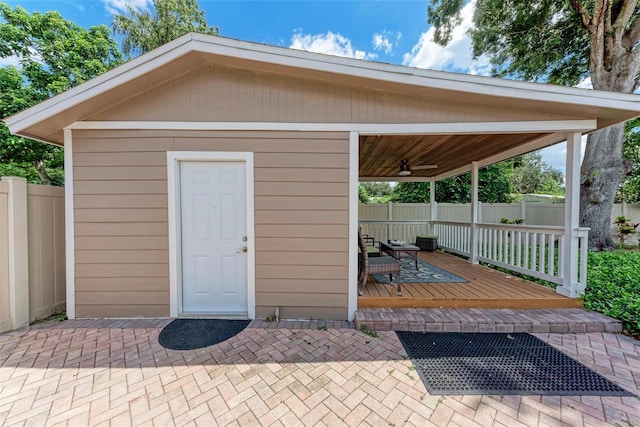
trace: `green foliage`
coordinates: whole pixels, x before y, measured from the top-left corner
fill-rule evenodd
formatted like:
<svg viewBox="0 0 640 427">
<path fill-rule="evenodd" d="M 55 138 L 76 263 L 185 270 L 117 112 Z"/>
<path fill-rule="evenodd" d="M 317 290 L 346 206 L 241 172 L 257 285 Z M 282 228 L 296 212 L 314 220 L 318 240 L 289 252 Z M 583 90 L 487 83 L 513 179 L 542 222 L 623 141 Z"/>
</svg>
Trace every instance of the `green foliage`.
<svg viewBox="0 0 640 427">
<path fill-rule="evenodd" d="M 360 184 L 360 185 L 368 196 L 368 202 L 377 203 L 387 203 L 390 201 L 393 188 L 388 182 L 364 182 Z"/>
<path fill-rule="evenodd" d="M 623 150 L 623 154 L 624 158 L 632 163 L 632 169 L 628 176 L 620 183 L 616 196 L 616 201 L 640 202 L 640 117 L 629 121 L 625 125 L 625 140 Z"/>
<path fill-rule="evenodd" d="M 478 197 L 481 202 L 491 203 L 512 202 L 511 191 L 510 174 L 511 162 L 501 162 L 479 170 L 479 192 Z M 467 173 L 436 182 L 436 201 L 442 203 L 468 203 L 471 199 L 471 173 Z M 426 182 L 400 182 L 394 188 L 392 194 L 392 200 L 401 203 L 430 203 L 430 185 Z"/>
<path fill-rule="evenodd" d="M 512 182 L 515 192 L 522 194 L 541 194 L 564 195 L 563 182 L 563 175 L 561 171 L 553 168 L 547 163 L 542 160 L 542 155 L 538 152 L 533 152 L 518 157 L 513 160 L 514 167 L 513 170 Z"/>
<path fill-rule="evenodd" d="M 589 48 L 589 35 L 582 27 L 580 18 L 568 1 L 540 0 L 533 3 L 516 0 L 477 0 L 473 20 L 475 25 L 469 30 L 472 40 L 473 53 L 475 57 L 486 55 L 493 66 L 492 73 L 497 76 L 506 76 L 531 81 L 541 81 L 565 85 L 575 85 L 588 76 Z M 460 10 L 467 2 L 460 0 L 434 0 L 428 10 L 428 21 L 434 25 L 436 42 L 445 45 L 450 41 L 452 29 L 460 22 Z"/>
<path fill-rule="evenodd" d="M 430 188 L 429 183 L 423 182 L 400 182 L 393 188 L 392 201 L 399 203 L 429 203 L 430 199 Z"/>
<path fill-rule="evenodd" d="M 369 336 L 373 338 L 377 338 L 379 335 L 375 330 L 371 330 L 364 324 L 362 324 L 360 328 L 360 331 L 364 334 Z"/>
<path fill-rule="evenodd" d="M 360 184 L 359 183 L 358 190 L 358 199 L 359 203 L 364 204 L 365 204 L 369 203 L 370 199 L 368 194 L 364 187 Z"/>
<path fill-rule="evenodd" d="M 633 234 L 637 233 L 637 228 L 640 224 L 636 223 L 632 223 L 624 216 L 617 216 L 613 224 L 615 224 L 621 246 L 625 246 L 625 241 Z"/>
<path fill-rule="evenodd" d="M 65 19 L 57 12 L 37 13 L 30 14 L 19 6 L 12 9 L 6 4 L 0 2 L 0 57 L 18 57 L 21 67 L 8 66 L 0 69 L 0 117 L 7 117 L 96 76 L 121 63 L 123 59 L 115 40 L 111 39 L 109 27 L 102 25 L 84 29 Z M 4 123 L 0 123 L 0 159 L 2 175 L 15 175 L 27 178 L 28 182 L 59 185 L 63 185 L 63 151 L 58 147 L 11 135 Z"/>
<path fill-rule="evenodd" d="M 144 53 L 173 40 L 189 32 L 196 32 L 215 35 L 219 34 L 219 29 L 208 25 L 205 18 L 205 12 L 201 10 L 197 0 L 153 0 L 153 11 L 145 10 L 139 10 L 132 6 L 127 4 L 127 14 L 115 16 L 113 23 L 114 34 L 123 35 L 122 45 L 123 51 L 127 56 L 138 53 Z"/>
<path fill-rule="evenodd" d="M 388 196 L 392 194 L 393 189 L 391 185 L 387 182 L 362 182 L 361 185 L 371 197 L 377 197 Z"/>
<path fill-rule="evenodd" d="M 584 304 L 587 309 L 597 311 L 623 321 L 625 328 L 634 333 L 640 332 L 640 252 L 634 251 L 608 251 L 604 252 L 590 252 L 588 256 L 588 282 L 584 298 Z"/>
</svg>

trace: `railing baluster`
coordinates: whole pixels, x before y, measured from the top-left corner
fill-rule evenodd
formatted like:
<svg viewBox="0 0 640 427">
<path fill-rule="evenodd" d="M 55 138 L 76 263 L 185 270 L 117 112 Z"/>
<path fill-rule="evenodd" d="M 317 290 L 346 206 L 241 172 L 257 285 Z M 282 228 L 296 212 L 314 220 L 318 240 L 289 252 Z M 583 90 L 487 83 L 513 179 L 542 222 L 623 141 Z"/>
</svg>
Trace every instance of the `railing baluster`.
<svg viewBox="0 0 640 427">
<path fill-rule="evenodd" d="M 545 254 L 544 250 L 545 246 L 545 235 L 544 233 L 540 233 L 540 239 L 538 248 L 539 250 L 539 257 L 538 270 L 540 273 L 544 273 L 545 269 Z"/>
<path fill-rule="evenodd" d="M 522 267 L 522 257 L 521 259 L 522 253 L 522 232 L 518 231 L 517 233 L 516 248 L 516 264 L 514 264 L 518 267 Z"/>
<path fill-rule="evenodd" d="M 548 252 L 548 265 L 547 274 L 551 275 L 555 275 L 555 264 L 555 236 L 556 235 L 553 234 L 549 235 Z"/>
</svg>

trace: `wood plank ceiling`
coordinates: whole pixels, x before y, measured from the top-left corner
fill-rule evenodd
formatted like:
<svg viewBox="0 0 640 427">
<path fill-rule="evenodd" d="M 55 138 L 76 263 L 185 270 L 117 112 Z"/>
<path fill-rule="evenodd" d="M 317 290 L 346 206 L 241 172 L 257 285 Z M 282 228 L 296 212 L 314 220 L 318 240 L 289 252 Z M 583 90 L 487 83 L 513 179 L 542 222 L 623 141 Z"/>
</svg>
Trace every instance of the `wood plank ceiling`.
<svg viewBox="0 0 640 427">
<path fill-rule="evenodd" d="M 386 178 L 397 177 L 401 161 L 408 158 L 410 166 L 426 165 L 436 164 L 438 168 L 422 170 L 412 169 L 411 177 L 426 177 L 438 175 L 468 165 L 472 162 L 486 158 L 528 142 L 545 135 L 544 133 L 531 133 L 527 134 L 488 134 L 462 135 L 458 134 L 438 135 L 375 135 L 361 136 L 359 142 L 359 177 L 382 177 Z"/>
</svg>

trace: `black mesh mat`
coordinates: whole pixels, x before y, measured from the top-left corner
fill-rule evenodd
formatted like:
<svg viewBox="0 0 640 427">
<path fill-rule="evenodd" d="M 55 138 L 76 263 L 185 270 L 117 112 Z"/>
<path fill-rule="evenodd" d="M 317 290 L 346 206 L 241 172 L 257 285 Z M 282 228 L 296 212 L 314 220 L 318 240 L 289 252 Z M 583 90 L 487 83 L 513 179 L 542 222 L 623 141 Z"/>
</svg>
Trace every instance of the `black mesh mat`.
<svg viewBox="0 0 640 427">
<path fill-rule="evenodd" d="M 436 333 L 396 332 L 430 394 L 451 394 L 456 395 L 479 394 L 558 395 L 603 395 L 632 396 L 632 394 L 532 335 L 524 333 Z"/>
</svg>

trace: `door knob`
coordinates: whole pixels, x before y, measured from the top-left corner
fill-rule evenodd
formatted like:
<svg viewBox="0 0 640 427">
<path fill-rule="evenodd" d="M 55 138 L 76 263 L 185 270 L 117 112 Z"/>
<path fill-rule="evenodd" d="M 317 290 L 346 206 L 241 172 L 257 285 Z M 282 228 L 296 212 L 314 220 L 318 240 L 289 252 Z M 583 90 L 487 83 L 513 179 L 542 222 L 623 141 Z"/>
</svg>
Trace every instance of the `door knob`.
<svg viewBox="0 0 640 427">
<path fill-rule="evenodd" d="M 246 253 L 248 250 L 247 246 L 244 246 L 244 247 L 237 251 L 235 252 L 238 253 Z"/>
</svg>

